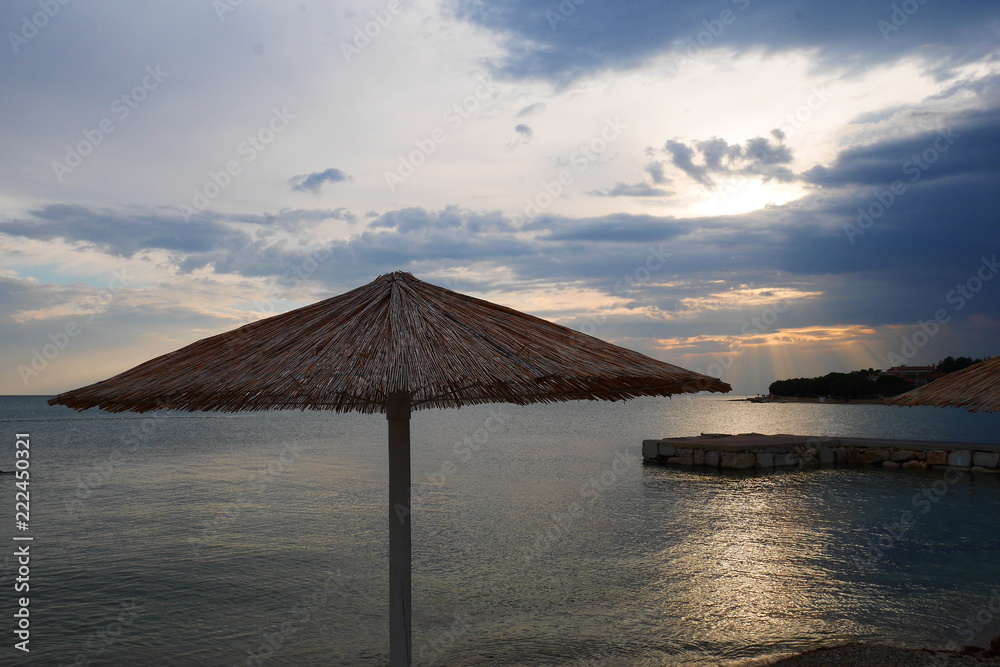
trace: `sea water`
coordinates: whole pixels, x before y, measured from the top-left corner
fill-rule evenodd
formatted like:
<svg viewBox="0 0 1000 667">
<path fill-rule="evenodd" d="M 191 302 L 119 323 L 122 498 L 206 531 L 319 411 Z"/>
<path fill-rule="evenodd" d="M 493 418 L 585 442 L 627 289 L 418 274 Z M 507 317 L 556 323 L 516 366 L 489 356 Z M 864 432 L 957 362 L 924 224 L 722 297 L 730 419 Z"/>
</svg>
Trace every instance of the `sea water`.
<svg viewBox="0 0 1000 667">
<path fill-rule="evenodd" d="M 588 402 L 522 407 L 501 405 L 415 412 L 412 422 L 414 659 L 422 665 L 701 665 L 734 663 L 855 639 L 886 641 L 915 646 L 983 645 L 1000 630 L 1000 476 L 853 468 L 794 469 L 760 475 L 642 465 L 641 441 L 646 438 L 744 432 L 1000 442 L 1000 416 L 945 409 L 866 405 L 754 404 L 713 397 Z M 0 470 L 14 468 L 16 433 L 30 435 L 30 526 L 22 532 L 15 527 L 15 478 L 0 476 L 0 637 L 0 665 L 378 665 L 387 663 L 387 458 L 385 417 L 317 412 L 110 414 L 51 407 L 40 397 L 0 397 Z M 30 590 L 15 593 L 19 570 L 16 536 L 30 536 Z M 20 597 L 29 597 L 30 654 L 14 648 Z"/>
</svg>

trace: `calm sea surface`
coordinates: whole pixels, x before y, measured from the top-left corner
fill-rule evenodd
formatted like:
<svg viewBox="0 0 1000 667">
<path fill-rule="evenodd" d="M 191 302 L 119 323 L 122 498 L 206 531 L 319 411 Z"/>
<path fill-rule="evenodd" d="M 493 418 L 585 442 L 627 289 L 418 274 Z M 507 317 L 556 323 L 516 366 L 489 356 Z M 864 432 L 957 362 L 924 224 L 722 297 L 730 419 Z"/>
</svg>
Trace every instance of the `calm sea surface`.
<svg viewBox="0 0 1000 667">
<path fill-rule="evenodd" d="M 643 438 L 745 432 L 1000 441 L 1000 415 L 973 415 L 960 410 L 859 405 L 757 405 L 711 397 L 520 407 L 502 405 L 415 413 L 413 421 L 413 626 L 416 660 L 423 665 L 725 665 L 860 637 L 915 645 L 982 644 L 999 631 L 1000 578 L 1000 475 L 921 473 L 852 468 L 789 471 L 770 474 L 717 474 L 641 465 Z M 0 566 L 1 665 L 375 665 L 387 663 L 387 428 L 384 417 L 319 413 L 112 415 L 50 407 L 39 397 L 5 397 L 0 399 L 4 471 L 14 467 L 15 433 L 30 433 L 30 530 L 14 529 L 14 478 L 3 475 Z M 14 535 L 30 535 L 30 655 L 14 649 L 15 578 Z"/>
</svg>

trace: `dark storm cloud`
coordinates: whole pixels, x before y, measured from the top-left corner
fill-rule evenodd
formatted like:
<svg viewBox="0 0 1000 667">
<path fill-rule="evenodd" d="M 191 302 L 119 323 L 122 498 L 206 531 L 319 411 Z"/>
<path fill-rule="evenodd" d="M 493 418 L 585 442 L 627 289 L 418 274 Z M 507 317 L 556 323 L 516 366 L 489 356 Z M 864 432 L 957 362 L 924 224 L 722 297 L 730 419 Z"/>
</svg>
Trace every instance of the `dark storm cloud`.
<svg viewBox="0 0 1000 667">
<path fill-rule="evenodd" d="M 83 243 L 113 256 L 130 257 L 143 250 L 165 250 L 188 256 L 201 256 L 216 251 L 239 253 L 253 245 L 253 239 L 269 239 L 278 231 L 289 233 L 300 232 L 312 224 L 326 220 L 355 221 L 355 216 L 345 209 L 284 209 L 272 214 L 251 215 L 245 214 L 227 215 L 205 211 L 187 223 L 175 210 L 163 207 L 125 208 L 101 208 L 70 204 L 51 204 L 29 212 L 29 217 L 0 222 L 0 234 L 44 241 L 57 239 L 70 243 Z M 237 228 L 239 224 L 260 226 L 255 230 Z"/>
<path fill-rule="evenodd" d="M 34 281 L 0 274 L 0 302 L 3 306 L 0 310 L 0 318 L 12 321 L 19 311 L 40 309 L 47 308 L 70 301 L 81 300 L 88 296 L 92 290 L 89 285 L 59 285 L 53 284 L 41 285 Z"/>
<path fill-rule="evenodd" d="M 707 174 L 707 167 L 695 164 L 694 160 L 695 152 L 693 149 L 682 143 L 672 140 L 668 140 L 663 149 L 670 155 L 671 161 L 674 165 L 683 171 L 694 180 L 705 185 L 711 185 L 712 181 Z"/>
<path fill-rule="evenodd" d="M 281 209 L 275 213 L 253 214 L 231 214 L 224 216 L 225 220 L 235 222 L 258 225 L 291 231 L 298 231 L 313 223 L 329 220 L 337 220 L 349 222 L 357 222 L 358 216 L 348 209 L 342 207 L 335 209 Z M 223 217 L 216 214 L 208 214 L 204 212 L 200 215 L 212 219 L 220 219 Z"/>
<path fill-rule="evenodd" d="M 594 218 L 578 219 L 556 216 L 543 216 L 528 224 L 525 230 L 537 232 L 539 240 L 547 244 L 554 242 L 578 242 L 583 241 L 595 243 L 609 242 L 627 244 L 637 244 L 661 242 L 677 237 L 687 229 L 686 225 L 672 218 L 643 215 L 613 214 Z"/>
<path fill-rule="evenodd" d="M 349 176 L 339 169 L 334 168 L 330 168 L 323 171 L 295 176 L 288 181 L 292 190 L 296 191 L 317 193 L 324 183 L 336 183 L 351 180 Z"/>
<path fill-rule="evenodd" d="M 519 124 L 514 127 L 515 135 L 508 141 L 506 146 L 508 150 L 515 148 L 520 145 L 528 144 L 533 139 L 534 133 L 531 127 L 525 124 Z"/>
<path fill-rule="evenodd" d="M 715 186 L 712 175 L 760 176 L 765 180 L 791 181 L 795 175 L 786 165 L 792 162 L 793 157 L 789 148 L 782 143 L 784 137 L 780 131 L 774 130 L 771 139 L 756 137 L 749 140 L 743 145 L 731 144 L 720 138 L 692 142 L 691 146 L 675 140 L 668 140 L 663 149 L 674 166 L 685 172 L 689 177 L 707 187 Z"/>
<path fill-rule="evenodd" d="M 63 204 L 51 204 L 30 212 L 31 217 L 0 223 L 0 233 L 38 240 L 60 239 L 72 243 L 77 242 L 96 247 L 111 255 L 129 257 L 142 250 L 160 249 L 185 253 L 198 253 L 222 247 L 240 246 L 250 240 L 247 235 L 216 220 L 204 219 L 189 223 L 184 222 L 179 213 L 163 209 L 130 210 L 86 207 L 81 205 Z"/>
<path fill-rule="evenodd" d="M 545 103 L 538 102 L 526 106 L 520 109 L 516 115 L 519 117 L 523 117 L 539 112 L 543 111 L 546 107 Z"/>
<path fill-rule="evenodd" d="M 587 193 L 595 196 L 614 197 L 662 197 L 671 196 L 671 192 L 651 185 L 644 182 L 632 184 L 621 182 L 617 182 L 613 187 L 602 190 L 592 190 Z"/>
<path fill-rule="evenodd" d="M 995 3 L 984 1 L 958 3 L 910 2 L 890 3 L 833 3 L 820 0 L 774 3 L 728 0 L 661 2 L 657 0 L 598 0 L 538 3 L 531 0 L 452 0 L 451 9 L 458 18 L 498 33 L 506 48 L 507 54 L 495 66 L 511 78 L 542 79 L 563 83 L 580 76 L 607 69 L 625 69 L 639 66 L 653 57 L 673 51 L 680 60 L 696 58 L 707 49 L 722 47 L 740 51 L 761 50 L 768 52 L 805 49 L 816 51 L 821 64 L 838 67 L 865 67 L 911 55 L 933 58 L 935 68 L 976 60 L 995 48 Z"/>
<path fill-rule="evenodd" d="M 953 177 L 957 175 L 973 173 L 996 174 L 1000 169 L 997 157 L 1000 153 L 1000 110 L 967 112 L 942 120 L 940 129 L 875 144 L 851 148 L 840 153 L 830 167 L 817 166 L 804 173 L 803 178 L 808 182 L 826 187 L 850 185 L 886 185 L 898 180 L 907 183 Z"/>
<path fill-rule="evenodd" d="M 190 256 L 181 267 L 187 271 L 213 264 L 216 271 L 258 277 L 278 277 L 311 262 L 318 254 L 325 258 L 309 275 L 310 279 L 329 284 L 332 293 L 356 286 L 357 282 L 395 269 L 440 271 L 442 267 L 465 267 L 479 263 L 501 263 L 515 257 L 529 258 L 538 254 L 530 240 L 522 238 L 509 220 L 497 212 L 475 212 L 455 207 L 447 207 L 439 212 L 416 207 L 386 212 L 371 222 L 367 229 L 347 239 L 329 243 L 319 250 L 291 248 L 283 243 L 273 243 L 263 240 L 245 244 L 236 252 L 224 249 Z"/>
<path fill-rule="evenodd" d="M 663 164 L 658 161 L 653 161 L 644 166 L 644 171 L 649 174 L 652 179 L 654 184 L 661 185 L 669 182 L 669 179 L 665 176 Z"/>
<path fill-rule="evenodd" d="M 452 205 L 438 212 L 419 208 L 409 208 L 386 212 L 370 225 L 371 230 L 385 229 L 409 233 L 432 233 L 436 231 L 464 231 L 477 235 L 495 232 L 512 232 L 515 228 L 507 218 L 498 212 L 477 213 Z"/>
</svg>

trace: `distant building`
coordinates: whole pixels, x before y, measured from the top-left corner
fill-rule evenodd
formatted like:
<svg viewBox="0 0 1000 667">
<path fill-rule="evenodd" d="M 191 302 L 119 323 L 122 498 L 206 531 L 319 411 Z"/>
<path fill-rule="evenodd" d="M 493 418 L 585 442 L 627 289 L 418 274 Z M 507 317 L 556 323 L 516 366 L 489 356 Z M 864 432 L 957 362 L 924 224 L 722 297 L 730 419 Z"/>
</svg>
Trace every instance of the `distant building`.
<svg viewBox="0 0 1000 667">
<path fill-rule="evenodd" d="M 893 375 L 904 378 L 911 378 L 919 376 L 924 376 L 936 373 L 936 366 L 896 366 L 886 370 L 885 374 Z"/>
<path fill-rule="evenodd" d="M 946 373 L 938 372 L 934 372 L 930 373 L 917 377 L 915 381 L 916 386 L 922 386 L 947 375 Z"/>
</svg>

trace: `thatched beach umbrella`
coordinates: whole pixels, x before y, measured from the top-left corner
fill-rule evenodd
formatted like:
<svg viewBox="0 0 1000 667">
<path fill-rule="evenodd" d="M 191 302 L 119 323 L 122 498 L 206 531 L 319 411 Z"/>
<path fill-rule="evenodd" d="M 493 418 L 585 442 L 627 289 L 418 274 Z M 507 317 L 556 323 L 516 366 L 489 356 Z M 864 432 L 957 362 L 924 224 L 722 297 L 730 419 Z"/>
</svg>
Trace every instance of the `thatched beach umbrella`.
<svg viewBox="0 0 1000 667">
<path fill-rule="evenodd" d="M 1000 356 L 949 374 L 928 384 L 897 396 L 886 399 L 885 404 L 904 406 L 915 406 L 920 405 L 965 407 L 971 412 L 986 411 L 1000 411 Z"/>
<path fill-rule="evenodd" d="M 170 409 L 193 411 L 246 411 L 272 409 L 315 409 L 387 414 L 389 449 L 390 597 L 390 664 L 409 665 L 412 660 L 410 597 L 410 472 L 409 425 L 411 410 L 503 402 L 523 405 L 584 399 L 609 401 L 701 391 L 728 392 L 731 387 L 720 380 L 686 370 L 518 311 L 425 283 L 404 272 L 394 272 L 344 294 L 205 339 L 149 361 L 110 379 L 59 395 L 48 402 L 82 410 L 95 407 L 113 412 Z"/>
</svg>

